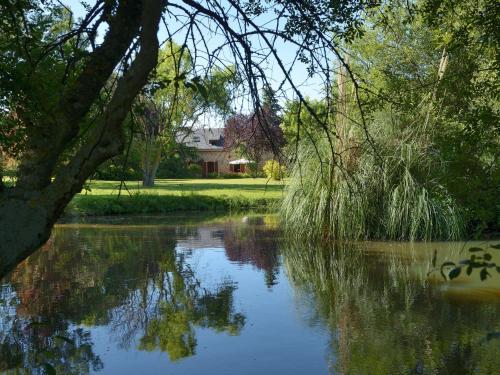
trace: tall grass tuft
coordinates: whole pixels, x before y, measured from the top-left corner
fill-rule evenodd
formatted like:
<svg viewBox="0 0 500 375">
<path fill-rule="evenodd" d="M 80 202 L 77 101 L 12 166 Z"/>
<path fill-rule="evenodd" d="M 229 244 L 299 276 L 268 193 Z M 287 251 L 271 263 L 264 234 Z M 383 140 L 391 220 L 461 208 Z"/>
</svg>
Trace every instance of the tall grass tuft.
<svg viewBox="0 0 500 375">
<path fill-rule="evenodd" d="M 289 184 L 280 209 L 284 224 L 290 234 L 300 237 L 332 238 L 342 240 L 370 239 L 421 240 L 441 239 L 446 240 L 458 239 L 464 233 L 460 211 L 445 189 L 432 177 L 444 164 L 434 155 L 432 146 L 420 134 L 388 133 L 381 129 L 377 139 L 377 154 L 368 149 L 336 153 L 332 155 L 330 143 L 325 136 L 314 143 L 304 140 L 298 150 L 297 160 L 293 167 Z"/>
</svg>

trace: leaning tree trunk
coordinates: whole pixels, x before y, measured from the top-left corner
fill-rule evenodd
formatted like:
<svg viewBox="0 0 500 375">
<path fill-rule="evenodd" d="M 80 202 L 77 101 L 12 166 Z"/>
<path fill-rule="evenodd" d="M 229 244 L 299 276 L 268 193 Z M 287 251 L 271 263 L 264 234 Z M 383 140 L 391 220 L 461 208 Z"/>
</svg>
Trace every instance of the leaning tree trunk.
<svg viewBox="0 0 500 375">
<path fill-rule="evenodd" d="M 164 3 L 156 0 L 121 1 L 103 42 L 90 56 L 75 82 L 61 97 L 59 111 L 54 124 L 39 124 L 34 129 L 39 131 L 29 144 L 23 154 L 15 187 L 0 188 L 0 277 L 6 274 L 48 240 L 53 226 L 75 194 L 81 191 L 84 183 L 100 164 L 119 153 L 123 147 L 123 133 L 122 124 L 130 109 L 134 99 L 146 82 L 157 61 L 158 47 L 157 31 Z M 66 147 L 78 138 L 79 126 L 117 65 L 138 36 L 140 49 L 130 67 L 118 81 L 112 98 L 86 138 L 72 155 L 69 161 L 56 169 L 60 158 L 68 152 Z"/>
<path fill-rule="evenodd" d="M 2 193 L 2 200 L 0 203 L 0 236 L 1 240 L 0 275 L 4 275 L 16 265 L 28 256 L 49 238 L 50 233 L 53 222 L 50 218 L 49 208 L 42 203 L 42 197 L 30 196 L 30 194 L 17 196 L 8 196 Z"/>
</svg>

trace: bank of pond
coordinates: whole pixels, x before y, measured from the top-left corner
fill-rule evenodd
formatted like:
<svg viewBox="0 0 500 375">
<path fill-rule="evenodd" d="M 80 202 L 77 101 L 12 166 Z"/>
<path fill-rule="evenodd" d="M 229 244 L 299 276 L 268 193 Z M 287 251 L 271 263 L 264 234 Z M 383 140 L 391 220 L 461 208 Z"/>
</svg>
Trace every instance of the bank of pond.
<svg viewBox="0 0 500 375">
<path fill-rule="evenodd" d="M 252 211 L 270 212 L 275 210 L 279 203 L 279 199 L 263 197 L 227 196 L 223 195 L 215 196 L 196 194 L 168 195 L 150 194 L 128 194 L 126 193 L 120 196 L 116 195 L 80 195 L 75 197 L 66 208 L 65 217 L 90 216 L 115 215 L 144 214 L 163 214 L 181 212 L 195 212 L 214 213 Z"/>
<path fill-rule="evenodd" d="M 318 244 L 290 239 L 279 229 L 277 216 L 252 214 L 227 216 L 184 214 L 180 216 L 124 216 L 67 218 L 56 227 L 49 242 L 2 280 L 0 299 L 0 371 L 8 373 L 109 374 L 157 373 L 182 374 L 266 374 L 494 374 L 500 367 L 500 275 L 494 272 L 483 281 L 478 272 L 461 272 L 454 280 L 443 279 L 441 265 L 450 262 L 457 264 L 470 256 L 469 248 L 487 250 L 492 263 L 500 264 L 500 250 L 494 247 L 499 241 L 451 242 L 360 242 Z"/>
</svg>

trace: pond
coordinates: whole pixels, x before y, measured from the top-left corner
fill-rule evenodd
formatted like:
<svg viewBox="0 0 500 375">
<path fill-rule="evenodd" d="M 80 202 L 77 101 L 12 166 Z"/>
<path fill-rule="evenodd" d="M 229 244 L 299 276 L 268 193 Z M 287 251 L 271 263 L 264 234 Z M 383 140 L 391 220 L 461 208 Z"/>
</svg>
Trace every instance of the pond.
<svg viewBox="0 0 500 375">
<path fill-rule="evenodd" d="M 242 216 L 211 219 L 192 217 L 175 220 L 162 217 L 97 219 L 92 222 L 60 224 L 55 229 L 49 242 L 2 280 L 0 300 L 0 373 L 54 374 L 338 374 L 499 374 L 500 365 L 500 277 L 496 273 L 482 282 L 477 271 L 446 282 L 432 264 L 435 250 L 438 265 L 447 260 L 457 261 L 467 257 L 468 246 L 488 247 L 489 243 L 399 243 L 367 242 L 325 247 L 293 243 L 283 238 L 273 216 Z M 493 260 L 500 264 L 499 250 L 492 250 Z"/>
</svg>

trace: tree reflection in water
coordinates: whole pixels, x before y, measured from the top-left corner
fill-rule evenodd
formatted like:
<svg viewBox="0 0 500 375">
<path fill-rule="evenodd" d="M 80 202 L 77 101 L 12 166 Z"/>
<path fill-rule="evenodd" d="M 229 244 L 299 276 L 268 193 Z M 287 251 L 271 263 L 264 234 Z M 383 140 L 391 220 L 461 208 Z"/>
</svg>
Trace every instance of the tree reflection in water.
<svg viewBox="0 0 500 375">
<path fill-rule="evenodd" d="M 171 360 L 177 360 L 194 354 L 196 347 L 195 326 L 238 335 L 245 322 L 244 315 L 233 310 L 233 294 L 237 285 L 227 278 L 211 289 L 203 288 L 183 254 L 176 252 L 175 232 L 169 227 L 107 227 L 105 231 L 86 226 L 75 229 L 56 228 L 49 243 L 23 263 L 3 281 L 1 309 L 0 371 L 25 369 L 28 373 L 43 373 L 48 370 L 66 374 L 81 374 L 102 368 L 103 362 L 93 351 L 91 334 L 85 327 L 108 325 L 122 348 L 137 345 L 139 350 L 160 350 L 166 352 Z"/>
<path fill-rule="evenodd" d="M 254 303 L 255 313 L 265 317 L 274 299 L 290 292 L 286 281 L 280 274 L 282 263 L 296 296 L 297 305 L 308 314 L 297 314 L 329 335 L 331 372 L 342 374 L 495 374 L 500 365 L 500 341 L 487 333 L 500 332 L 500 303 L 467 303 L 461 300 L 450 300 L 440 287 L 426 277 L 428 268 L 416 266 L 432 262 L 418 260 L 407 247 L 399 255 L 383 252 L 366 251 L 365 244 L 330 248 L 314 245 L 278 243 L 279 234 L 269 222 L 249 216 L 245 223 L 225 222 L 218 224 L 177 225 L 145 224 L 140 226 L 114 225 L 58 227 L 49 243 L 17 268 L 2 284 L 0 307 L 0 373 L 51 373 L 48 369 L 65 374 L 85 374 L 106 367 L 106 358 L 99 358 L 91 333 L 94 327 L 105 327 L 119 348 L 136 350 L 165 352 L 165 361 L 175 361 L 195 354 L 197 346 L 197 330 L 203 328 L 232 335 L 240 334 L 247 318 L 234 308 L 237 285 L 231 278 L 217 279 L 209 289 L 195 273 L 193 249 L 208 248 L 216 255 L 223 249 L 228 260 L 238 264 L 248 264 L 265 275 L 264 280 L 270 289 L 276 284 L 278 275 L 283 283 L 274 289 L 276 295 L 258 293 L 245 303 Z M 283 333 L 276 327 L 275 342 L 270 342 L 278 357 L 283 354 Z M 261 341 L 246 341 L 249 337 L 241 336 L 244 348 L 262 345 Z M 244 364 L 246 353 L 234 353 L 242 356 L 241 366 L 253 369 L 253 362 Z M 293 329 L 295 322 L 285 321 L 287 329 Z M 290 309 L 294 306 L 283 305 L 275 308 Z"/>
<path fill-rule="evenodd" d="M 375 258 L 361 245 L 326 247 L 286 244 L 282 251 L 285 267 L 297 291 L 300 305 L 306 305 L 300 300 L 313 298 L 313 303 L 307 303 L 315 309 L 314 324 L 320 322 L 328 327 L 331 334 L 332 356 L 330 360 L 332 372 L 342 374 L 496 374 L 500 366 L 500 342 L 487 333 L 500 330 L 500 304 L 476 304 L 443 302 L 443 291 L 428 282 L 425 272 L 415 272 L 412 257 L 405 260 L 401 256 L 387 255 L 385 259 L 379 254 Z"/>
<path fill-rule="evenodd" d="M 275 228 L 265 225 L 264 217 L 245 217 L 245 222 L 252 225 L 234 227 L 226 223 L 223 233 L 224 246 L 227 258 L 231 261 L 246 264 L 251 264 L 259 269 L 264 270 L 265 274 L 265 282 L 268 288 L 276 284 L 280 268 L 279 254 L 277 250 L 278 242 L 278 234 Z"/>
</svg>

